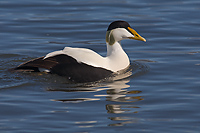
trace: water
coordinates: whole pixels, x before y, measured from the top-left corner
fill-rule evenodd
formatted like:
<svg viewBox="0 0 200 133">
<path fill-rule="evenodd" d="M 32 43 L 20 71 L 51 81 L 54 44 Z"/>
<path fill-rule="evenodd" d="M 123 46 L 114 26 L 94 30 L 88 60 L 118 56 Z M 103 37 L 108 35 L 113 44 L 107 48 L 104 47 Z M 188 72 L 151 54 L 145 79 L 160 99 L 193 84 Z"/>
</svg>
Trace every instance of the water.
<svg viewBox="0 0 200 133">
<path fill-rule="evenodd" d="M 132 0 L 115 1 L 107 0 L 98 0 L 94 1 L 90 0 L 83 1 L 79 0 L 68 1 L 58 0 L 37 0 L 33 1 L 17 0 L 0 0 L 0 7 L 0 105 L 0 132 L 7 132 L 96 132 L 182 132 L 199 132 L 200 114 L 199 99 L 200 101 L 200 83 L 199 79 L 200 69 L 200 48 L 199 41 L 200 21 L 199 16 L 200 8 L 200 2 L 197 0 L 175 0 L 171 1 L 161 0 L 142 0 L 144 1 Z M 117 81 L 85 86 L 68 84 L 61 77 L 43 74 L 26 74 L 12 73 L 5 70 L 12 68 L 28 60 L 45 55 L 49 52 L 62 49 L 66 46 L 90 48 L 96 51 L 102 55 L 106 55 L 105 38 L 105 34 L 108 24 L 115 20 L 124 20 L 129 22 L 131 26 L 147 39 L 147 43 L 130 40 L 126 40 L 122 41 L 123 47 L 129 56 L 133 66 L 138 66 L 131 77 Z"/>
</svg>

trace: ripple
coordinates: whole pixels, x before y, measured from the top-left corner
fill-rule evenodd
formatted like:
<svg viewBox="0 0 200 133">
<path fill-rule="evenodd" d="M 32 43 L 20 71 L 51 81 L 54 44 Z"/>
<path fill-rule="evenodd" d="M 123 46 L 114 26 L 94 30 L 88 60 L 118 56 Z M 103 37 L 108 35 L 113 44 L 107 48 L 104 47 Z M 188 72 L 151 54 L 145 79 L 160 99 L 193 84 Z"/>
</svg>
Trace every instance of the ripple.
<svg viewBox="0 0 200 133">
<path fill-rule="evenodd" d="M 13 88 L 25 86 L 29 84 L 28 82 L 21 82 L 17 83 L 12 83 L 8 84 L 0 85 L 0 89 L 12 89 Z"/>
<path fill-rule="evenodd" d="M 55 99 L 51 101 L 58 101 L 72 103 L 77 103 L 87 101 L 92 101 L 101 100 L 97 98 L 77 98 L 73 99 L 59 99 L 55 100 Z"/>
</svg>

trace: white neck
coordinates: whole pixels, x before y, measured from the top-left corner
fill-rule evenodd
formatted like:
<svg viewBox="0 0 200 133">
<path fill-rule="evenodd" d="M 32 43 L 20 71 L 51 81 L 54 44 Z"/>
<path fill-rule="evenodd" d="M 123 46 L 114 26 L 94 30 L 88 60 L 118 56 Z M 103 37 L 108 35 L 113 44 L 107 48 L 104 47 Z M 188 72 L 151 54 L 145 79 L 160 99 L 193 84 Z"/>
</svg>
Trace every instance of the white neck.
<svg viewBox="0 0 200 133">
<path fill-rule="evenodd" d="M 124 69 L 129 66 L 130 62 L 128 57 L 127 55 L 124 51 L 121 46 L 120 41 L 117 42 L 117 40 L 113 45 L 109 45 L 107 42 L 107 57 L 106 57 L 109 61 L 109 65 L 115 72 L 120 70 Z"/>
<path fill-rule="evenodd" d="M 121 42 L 119 41 L 120 42 L 116 42 L 112 45 L 109 45 L 107 42 L 107 57 L 110 56 L 112 56 L 118 52 L 116 51 L 124 51 L 121 46 Z"/>
</svg>

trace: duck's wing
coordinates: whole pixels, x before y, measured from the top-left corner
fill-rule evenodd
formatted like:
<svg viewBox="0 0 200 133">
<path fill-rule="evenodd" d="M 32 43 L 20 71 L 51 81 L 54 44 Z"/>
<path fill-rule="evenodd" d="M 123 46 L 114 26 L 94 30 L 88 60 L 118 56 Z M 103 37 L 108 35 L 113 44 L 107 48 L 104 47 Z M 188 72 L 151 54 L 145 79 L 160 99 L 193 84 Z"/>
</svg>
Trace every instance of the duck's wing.
<svg viewBox="0 0 200 133">
<path fill-rule="evenodd" d="M 58 75 L 67 77 L 70 80 L 76 82 L 91 82 L 99 80 L 107 77 L 113 73 L 113 72 L 100 67 L 96 67 L 86 64 L 82 62 L 77 62 L 77 60 L 72 57 L 65 54 L 59 54 L 46 58 L 42 57 L 31 60 L 20 65 L 13 70 L 21 71 L 25 71 L 38 72 L 44 71 L 49 72 L 53 74 L 57 74 Z"/>
<path fill-rule="evenodd" d="M 50 70 L 57 65 L 60 64 L 66 63 L 71 64 L 75 63 L 76 61 L 72 58 L 66 55 L 61 54 L 59 55 L 58 55 L 44 59 L 44 57 L 42 57 L 36 58 L 24 63 L 19 65 L 18 67 L 14 68 L 14 70 L 23 71 L 29 71 L 40 72 L 41 69 L 46 70 L 44 69 L 49 70 Z"/>
<path fill-rule="evenodd" d="M 45 57 L 38 57 L 40 58 L 36 58 L 21 64 L 12 70 L 19 71 L 26 71 L 39 72 L 39 67 L 42 68 L 46 67 L 45 68 L 49 65 L 44 64 L 43 58 Z M 52 64 L 50 63 L 48 62 L 48 64 Z M 45 63 L 47 63 L 46 61 Z"/>
</svg>

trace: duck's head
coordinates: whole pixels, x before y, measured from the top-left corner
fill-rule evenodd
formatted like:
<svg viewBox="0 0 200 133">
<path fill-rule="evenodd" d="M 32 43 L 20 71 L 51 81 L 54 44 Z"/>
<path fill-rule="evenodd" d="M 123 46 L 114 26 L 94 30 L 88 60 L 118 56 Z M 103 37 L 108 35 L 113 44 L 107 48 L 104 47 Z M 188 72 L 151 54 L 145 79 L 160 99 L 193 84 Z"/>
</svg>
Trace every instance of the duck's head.
<svg viewBox="0 0 200 133">
<path fill-rule="evenodd" d="M 106 34 L 106 42 L 110 45 L 112 45 L 116 42 L 118 42 L 124 39 L 133 39 L 143 41 L 147 42 L 146 41 L 146 39 L 142 37 L 133 29 L 131 27 L 126 21 L 115 21 L 111 23 L 108 28 Z"/>
</svg>

